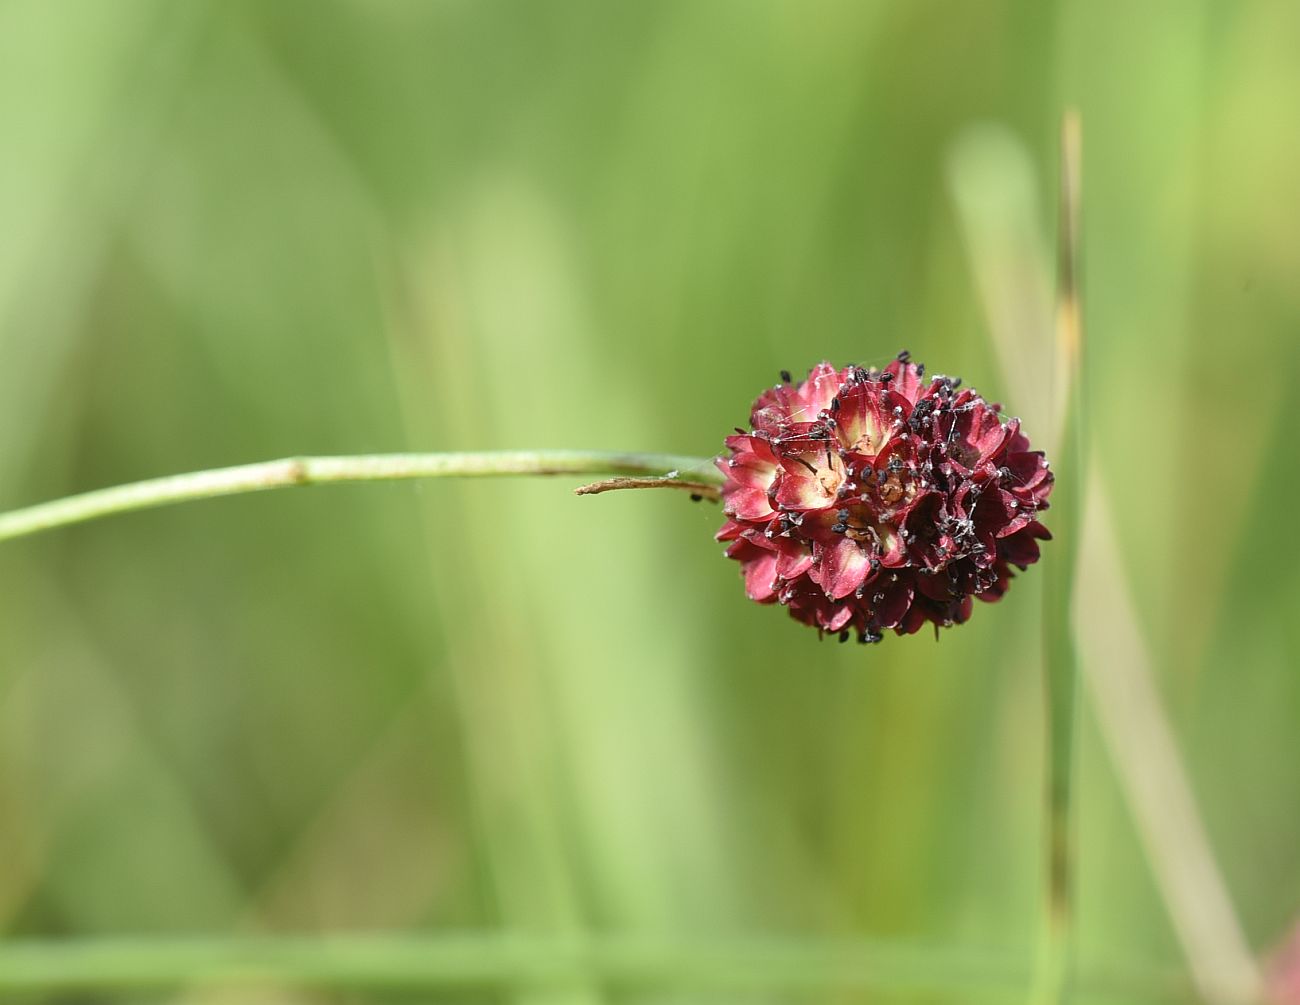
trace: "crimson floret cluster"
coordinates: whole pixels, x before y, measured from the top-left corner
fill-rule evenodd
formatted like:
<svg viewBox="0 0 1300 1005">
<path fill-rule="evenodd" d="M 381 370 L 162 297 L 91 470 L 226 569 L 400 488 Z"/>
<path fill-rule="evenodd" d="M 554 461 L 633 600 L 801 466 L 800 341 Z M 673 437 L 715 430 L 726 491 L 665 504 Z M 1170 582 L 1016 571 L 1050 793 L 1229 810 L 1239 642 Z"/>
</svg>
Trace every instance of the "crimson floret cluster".
<svg viewBox="0 0 1300 1005">
<path fill-rule="evenodd" d="M 1036 517 L 1047 506 L 1054 478 L 1041 451 L 1032 451 L 1017 418 L 1004 420 L 1000 408 L 948 376 L 931 377 L 904 352 L 882 369 L 819 363 L 798 385 L 783 371 L 782 383 L 762 393 L 753 405 L 750 431 L 739 429 L 725 441 L 731 454 L 716 461 L 727 480 L 722 492 L 726 521 L 716 537 L 728 543 L 726 555 L 741 562 L 748 596 L 757 602 L 785 604 L 794 618 L 846 641 L 854 635 L 864 643 L 880 641 L 886 629 L 909 635 L 931 621 L 937 630 L 969 619 L 975 598 L 996 602 L 1007 590 L 1015 567 L 1023 571 L 1040 557 L 1038 542 L 1051 536 Z"/>
</svg>

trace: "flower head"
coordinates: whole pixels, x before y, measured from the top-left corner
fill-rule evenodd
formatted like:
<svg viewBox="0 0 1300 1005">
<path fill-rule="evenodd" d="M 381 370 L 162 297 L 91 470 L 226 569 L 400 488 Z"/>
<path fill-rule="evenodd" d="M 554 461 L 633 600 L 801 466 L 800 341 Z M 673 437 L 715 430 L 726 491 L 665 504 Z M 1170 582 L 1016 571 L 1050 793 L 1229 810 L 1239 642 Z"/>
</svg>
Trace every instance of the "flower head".
<svg viewBox="0 0 1300 1005">
<path fill-rule="evenodd" d="M 800 384 L 788 379 L 761 394 L 752 407 L 750 432 L 739 429 L 725 440 L 731 454 L 716 461 L 727 480 L 722 491 L 726 521 L 716 537 L 728 543 L 727 555 L 741 562 L 747 594 L 756 602 L 784 604 L 796 619 L 847 640 L 854 633 L 862 643 L 880 641 L 885 629 L 909 635 L 930 621 L 938 628 L 968 620 L 974 598 L 994 602 L 1007 591 L 1014 566 L 1022 570 L 1039 558 L 1038 541 L 1051 538 L 1036 516 L 1046 507 L 1054 479 L 1041 452 L 1031 451 L 1017 419 L 1002 420 L 1001 409 L 951 377 L 926 377 L 906 352 L 881 370 L 818 364 Z"/>
</svg>

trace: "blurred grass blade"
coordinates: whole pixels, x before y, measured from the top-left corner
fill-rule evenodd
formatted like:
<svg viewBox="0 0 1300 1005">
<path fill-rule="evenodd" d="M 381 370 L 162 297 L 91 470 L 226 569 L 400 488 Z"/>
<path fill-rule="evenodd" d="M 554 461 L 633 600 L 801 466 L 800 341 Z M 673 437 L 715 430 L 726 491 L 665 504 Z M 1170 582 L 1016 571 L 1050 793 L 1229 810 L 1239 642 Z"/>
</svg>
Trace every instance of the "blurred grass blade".
<svg viewBox="0 0 1300 1005">
<path fill-rule="evenodd" d="M 1054 408 L 1059 415 L 1052 458 L 1058 472 L 1051 521 L 1056 546 L 1047 570 L 1044 630 L 1044 680 L 1047 722 L 1047 767 L 1045 817 L 1046 894 L 1040 991 L 1043 1002 L 1064 1002 L 1070 997 L 1071 950 L 1075 917 L 1073 882 L 1077 856 L 1073 793 L 1077 725 L 1078 663 L 1070 616 L 1079 544 L 1080 510 L 1085 464 L 1083 401 L 1081 390 L 1083 339 L 1079 286 L 1079 253 L 1081 142 L 1078 114 L 1070 110 L 1064 117 L 1061 130 Z"/>
<path fill-rule="evenodd" d="M 1077 659 L 1082 682 L 1088 690 L 1108 750 L 1201 997 L 1215 1005 L 1237 1005 L 1257 999 L 1258 972 L 1213 855 L 1139 633 L 1116 540 L 1093 469 L 1085 480 L 1081 389 L 1082 325 L 1077 283 L 1079 241 L 1077 207 L 1063 206 L 1058 274 L 1061 292 L 1056 319 L 1058 353 L 1054 365 L 1022 339 L 1038 325 L 1041 332 L 1050 324 L 1041 292 L 1049 276 L 1044 242 L 1032 232 L 1038 211 L 1031 159 L 1023 144 L 1001 127 L 985 126 L 966 132 L 955 146 L 950 163 L 950 182 L 1008 388 L 1025 414 L 1052 431 L 1058 482 L 1052 499 L 1051 528 L 1057 538 L 1048 568 L 1046 641 L 1051 660 Z M 1025 375 L 1024 358 L 1037 359 L 1038 379 Z M 1052 373 L 1052 395 L 1042 395 L 1044 373 Z M 1074 624 L 1073 636 L 1061 622 L 1062 611 L 1069 611 Z M 1073 593 L 1073 607 L 1060 606 Z M 1064 704 L 1052 713 L 1065 716 Z"/>
<path fill-rule="evenodd" d="M 971 268 L 1005 385 L 1014 396 L 1015 411 L 1050 448 L 1059 444 L 1061 409 L 1053 398 L 1054 384 L 1044 376 L 1055 372 L 1052 342 L 1047 335 L 1053 325 L 1050 255 L 1040 229 L 1041 208 L 1034 163 L 1020 138 L 1001 125 L 985 123 L 967 128 L 955 141 L 948 162 L 948 178 Z"/>
<path fill-rule="evenodd" d="M 175 5 L 151 0 L 124 0 L 110 7 L 88 7 L 75 14 L 42 5 L 9 4 L 0 13 L 0 88 L 8 102 L 0 102 L 0 132 L 11 152 L 0 169 L 0 219 L 4 219 L 5 241 L 0 251 L 0 446 L 0 489 L 27 472 L 44 477 L 55 464 L 55 451 L 67 450 L 65 427 L 44 420 L 44 408 L 59 395 L 71 359 L 98 333 L 88 318 L 119 233 L 182 100 L 212 12 L 203 4 Z M 30 111 L 30 132 L 15 121 L 9 107 Z M 68 402 L 62 407 L 74 411 L 80 403 Z"/>
<path fill-rule="evenodd" d="M 1007 387 L 1027 428 L 1040 431 L 1057 478 L 1049 522 L 1055 540 L 1045 569 L 1044 648 L 1047 776 L 1045 798 L 1046 875 L 1041 957 L 1035 1000 L 1058 1003 L 1067 992 L 1072 904 L 1073 843 L 1072 792 L 1078 671 L 1069 618 L 1077 550 L 1083 450 L 1082 396 L 1080 392 L 1082 329 L 1078 290 L 1079 130 L 1077 117 L 1069 113 L 1062 124 L 1056 313 L 1053 325 L 1049 284 L 1048 254 L 1037 223 L 1039 209 L 1033 164 L 1022 144 L 1011 132 L 993 124 L 970 128 L 955 144 L 949 165 L 949 181 L 963 225 L 973 269 Z M 1055 328 L 1055 342 L 1047 335 Z"/>
<path fill-rule="evenodd" d="M 953 1001 L 966 1001 L 972 994 L 1011 994 L 1027 980 L 1027 961 L 985 950 L 958 950 L 926 943 L 878 940 L 807 940 L 768 938 L 710 941 L 610 938 L 542 938 L 508 934 L 451 933 L 439 936 L 328 936 L 320 938 L 203 938 L 99 939 L 0 943 L 0 993 L 157 991 L 187 985 L 424 990 L 459 988 L 562 988 L 595 980 L 619 989 L 733 992 L 873 991 L 894 994 L 938 993 Z M 1096 973 L 1087 983 L 1091 1000 L 1116 1002 L 1177 1000 L 1187 992 L 1177 979 L 1161 974 Z"/>
<path fill-rule="evenodd" d="M 1153 678 L 1150 662 L 1139 630 L 1108 505 L 1097 472 L 1093 473 L 1087 499 L 1075 616 L 1086 683 L 1091 692 L 1102 733 L 1119 769 L 1119 776 L 1153 870 L 1202 999 L 1213 1005 L 1244 1005 L 1259 999 L 1260 975 L 1213 854 L 1177 745 Z"/>
</svg>

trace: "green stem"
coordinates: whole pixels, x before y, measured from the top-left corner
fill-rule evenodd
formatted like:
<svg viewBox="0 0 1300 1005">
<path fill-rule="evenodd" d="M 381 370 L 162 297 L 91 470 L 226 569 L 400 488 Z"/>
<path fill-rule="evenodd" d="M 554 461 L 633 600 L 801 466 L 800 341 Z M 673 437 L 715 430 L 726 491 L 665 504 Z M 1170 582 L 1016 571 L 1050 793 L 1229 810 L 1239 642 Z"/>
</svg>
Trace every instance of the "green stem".
<svg viewBox="0 0 1300 1005">
<path fill-rule="evenodd" d="M 544 475 L 605 475 L 662 476 L 676 472 L 688 473 L 690 481 L 708 485 L 721 485 L 722 478 L 708 459 L 659 454 L 586 451 L 545 450 L 460 453 L 393 454 L 291 458 L 164 477 L 85 493 L 0 514 L 0 542 L 116 514 L 215 497 L 299 486 L 343 482 L 376 481 L 461 476 Z"/>
<path fill-rule="evenodd" d="M 1045 1005 L 1059 1005 L 1069 1000 L 1070 945 L 1074 921 L 1075 813 L 1073 794 L 1079 669 L 1070 622 L 1075 548 L 1080 521 L 1073 500 L 1053 499 L 1053 533 L 1062 546 L 1052 557 L 1056 567 L 1048 576 L 1045 616 L 1045 691 L 1048 765 L 1045 791 L 1046 889 L 1040 1000 Z M 1072 478 L 1079 476 L 1078 466 L 1062 464 Z"/>
<path fill-rule="evenodd" d="M 1058 481 L 1053 497 L 1052 525 L 1057 544 L 1046 583 L 1044 674 L 1048 762 L 1045 799 L 1046 897 L 1038 1000 L 1046 1005 L 1062 1005 L 1070 999 L 1071 941 L 1074 919 L 1073 881 L 1075 852 L 1073 781 L 1075 755 L 1079 666 L 1071 618 L 1081 516 L 1085 449 L 1081 384 L 1083 336 L 1079 283 L 1079 242 L 1081 145 L 1079 117 L 1072 109 L 1063 118 L 1061 137 L 1060 229 L 1058 238 L 1057 347 L 1056 397 L 1061 404 L 1056 466 Z"/>
</svg>

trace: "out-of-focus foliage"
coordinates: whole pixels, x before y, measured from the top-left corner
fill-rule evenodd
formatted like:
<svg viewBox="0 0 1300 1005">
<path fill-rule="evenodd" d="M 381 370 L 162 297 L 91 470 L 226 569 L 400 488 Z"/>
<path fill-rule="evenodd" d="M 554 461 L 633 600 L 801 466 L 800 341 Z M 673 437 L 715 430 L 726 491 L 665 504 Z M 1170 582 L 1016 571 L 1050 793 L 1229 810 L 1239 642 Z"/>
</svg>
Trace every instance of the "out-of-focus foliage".
<svg viewBox="0 0 1300 1005">
<path fill-rule="evenodd" d="M 1035 227 L 1048 239 L 1059 110 L 1077 102 L 1085 124 L 1085 268 L 1090 436 L 1114 504 L 1137 608 L 1213 840 L 1250 939 L 1263 948 L 1300 913 L 1300 580 L 1293 524 L 1300 469 L 1289 397 L 1300 368 L 1299 5 L 1277 2 L 606 2 L 15 2 L 0 6 L 0 508 L 155 474 L 303 453 L 548 446 L 714 453 L 763 385 L 821 359 L 876 363 L 900 350 L 1009 401 L 953 195 L 954 150 L 983 122 L 1009 129 L 1039 174 Z M 1037 921 L 1041 753 L 1039 568 L 960 630 L 864 648 L 823 643 L 779 613 L 751 605 L 713 540 L 718 511 L 650 493 L 575 500 L 560 481 L 367 485 L 223 500 L 92 524 L 0 548 L 0 930 L 10 936 L 390 929 L 892 937 L 1027 954 Z M 1179 951 L 1103 749 L 1085 713 L 1081 776 L 1080 968 L 1180 968 Z"/>
</svg>

